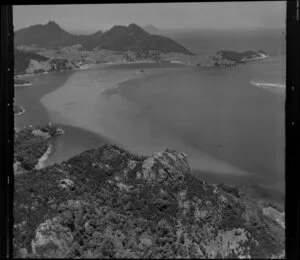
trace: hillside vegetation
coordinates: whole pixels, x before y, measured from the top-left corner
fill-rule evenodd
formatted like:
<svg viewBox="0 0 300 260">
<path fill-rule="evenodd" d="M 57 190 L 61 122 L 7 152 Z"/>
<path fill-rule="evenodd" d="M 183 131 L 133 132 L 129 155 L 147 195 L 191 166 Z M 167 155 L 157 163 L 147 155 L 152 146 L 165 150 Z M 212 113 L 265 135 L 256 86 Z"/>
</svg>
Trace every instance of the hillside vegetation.
<svg viewBox="0 0 300 260">
<path fill-rule="evenodd" d="M 284 226 L 278 220 L 274 211 L 280 214 L 275 208 L 270 215 L 270 206 L 251 198 L 237 189 L 224 185 L 213 185 L 196 179 L 191 173 L 186 155 L 172 150 L 166 150 L 148 157 L 134 155 L 114 145 L 103 145 L 95 149 L 87 151 L 65 162 L 37 170 L 15 176 L 14 229 L 14 257 L 49 258 L 207 258 L 259 258 L 284 257 Z"/>
</svg>

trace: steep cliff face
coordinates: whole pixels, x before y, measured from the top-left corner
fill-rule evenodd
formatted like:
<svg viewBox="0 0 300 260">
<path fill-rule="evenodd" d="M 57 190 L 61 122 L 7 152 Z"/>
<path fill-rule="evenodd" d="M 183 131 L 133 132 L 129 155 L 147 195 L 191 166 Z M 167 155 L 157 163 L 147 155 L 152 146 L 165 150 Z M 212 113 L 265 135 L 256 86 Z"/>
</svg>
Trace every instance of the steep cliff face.
<svg viewBox="0 0 300 260">
<path fill-rule="evenodd" d="M 63 163 L 25 174 L 16 176 L 14 209 L 15 219 L 14 238 L 15 256 L 32 257 L 48 257 L 145 258 L 191 258 L 246 257 L 257 258 L 284 257 L 284 225 L 277 218 L 276 212 L 264 209 L 264 204 L 252 199 L 237 189 L 224 185 L 212 185 L 196 179 L 191 173 L 187 156 L 172 150 L 166 150 L 149 157 L 136 156 L 114 145 L 105 145 L 83 153 Z"/>
</svg>

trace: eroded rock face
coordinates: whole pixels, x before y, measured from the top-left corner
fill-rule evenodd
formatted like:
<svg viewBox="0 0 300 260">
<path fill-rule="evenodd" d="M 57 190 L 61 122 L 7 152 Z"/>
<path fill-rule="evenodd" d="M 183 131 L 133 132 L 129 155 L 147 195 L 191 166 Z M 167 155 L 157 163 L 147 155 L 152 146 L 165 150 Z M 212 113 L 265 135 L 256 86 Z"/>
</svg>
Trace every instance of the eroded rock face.
<svg viewBox="0 0 300 260">
<path fill-rule="evenodd" d="M 69 229 L 65 227 L 60 224 L 60 220 L 58 218 L 54 218 L 51 220 L 47 220 L 43 223 L 39 225 L 36 231 L 35 239 L 32 240 L 31 245 L 32 253 L 42 257 L 48 253 L 46 251 L 50 249 L 54 250 L 58 250 L 62 252 L 67 252 L 69 247 L 73 241 L 73 236 Z"/>
<path fill-rule="evenodd" d="M 48 71 L 52 68 L 51 67 L 48 62 L 45 62 L 41 61 L 41 62 L 31 59 L 28 67 L 26 70 L 26 73 L 34 73 L 36 71 L 40 70 L 44 71 Z"/>
<path fill-rule="evenodd" d="M 188 160 L 185 154 L 168 149 L 148 157 L 137 156 L 115 146 L 105 145 L 83 153 L 62 164 L 48 167 L 42 170 L 31 172 L 29 176 L 31 180 L 26 183 L 26 176 L 20 174 L 16 180 L 15 216 L 20 224 L 25 219 L 26 224 L 16 227 L 15 232 L 16 243 L 21 256 L 27 251 L 37 257 L 63 257 L 72 258 L 76 257 L 115 258 L 170 258 L 257 258 L 284 257 L 284 229 L 280 222 L 274 221 L 274 211 L 265 209 L 261 204 L 230 186 L 208 184 L 195 178 L 191 173 Z M 31 241 L 31 248 L 21 241 L 25 233 L 26 241 Z M 26 227 L 35 227 L 26 232 Z M 30 206 L 34 201 L 34 211 Z M 76 183 L 76 190 L 71 189 Z M 21 212 L 25 213 L 22 220 Z M 45 203 L 52 206 L 45 207 Z M 31 216 L 27 220 L 24 216 Z"/>
<path fill-rule="evenodd" d="M 155 154 L 151 157 L 145 160 L 142 165 L 142 173 L 141 177 L 145 180 L 152 182 L 152 181 L 156 182 L 169 184 L 173 184 L 177 182 L 182 182 L 185 175 L 190 173 L 189 162 L 188 164 L 187 156 L 183 153 L 179 153 L 175 151 L 166 149 L 164 152 L 160 152 Z"/>
<path fill-rule="evenodd" d="M 281 212 L 280 213 L 277 209 L 270 207 L 266 207 L 268 208 L 263 208 L 263 211 L 264 215 L 268 216 L 275 220 L 278 223 L 284 228 L 285 228 L 285 213 Z"/>
</svg>

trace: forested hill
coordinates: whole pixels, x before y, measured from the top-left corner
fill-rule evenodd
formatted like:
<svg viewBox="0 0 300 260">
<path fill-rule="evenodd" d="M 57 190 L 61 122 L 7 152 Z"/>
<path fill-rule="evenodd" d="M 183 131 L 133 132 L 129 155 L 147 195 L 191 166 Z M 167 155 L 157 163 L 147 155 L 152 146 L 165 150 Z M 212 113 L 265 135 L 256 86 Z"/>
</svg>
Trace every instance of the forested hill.
<svg viewBox="0 0 300 260">
<path fill-rule="evenodd" d="M 134 155 L 114 145 L 103 145 L 78 155 L 65 162 L 46 167 L 40 170 L 30 170 L 33 161 L 29 158 L 37 158 L 36 149 L 31 157 L 29 144 L 38 146 L 45 150 L 48 142 L 41 137 L 41 130 L 48 130 L 43 128 L 39 131 L 32 129 L 22 131 L 16 134 L 16 160 L 27 167 L 28 171 L 15 173 L 14 206 L 14 258 L 135 258 L 139 259 L 212 258 L 284 258 L 284 220 L 280 209 L 273 205 L 253 198 L 237 187 L 223 184 L 216 185 L 207 183 L 196 178 L 191 172 L 187 156 L 183 153 L 168 149 L 148 157 Z M 29 148 L 24 152 L 24 146 Z"/>
<path fill-rule="evenodd" d="M 14 40 L 15 46 L 24 45 L 34 45 L 38 47 L 51 48 L 55 48 L 74 45 L 77 44 L 81 44 L 88 47 L 93 43 L 93 48 L 97 41 L 102 34 L 101 30 L 91 35 L 79 35 L 71 34 L 62 29 L 58 24 L 50 20 L 47 24 L 43 25 L 35 25 L 16 31 L 14 35 Z"/>
<path fill-rule="evenodd" d="M 149 51 L 153 50 L 158 51 L 165 53 L 173 52 L 182 53 L 186 54 L 193 55 L 193 53 L 175 41 L 169 38 L 161 36 L 149 34 L 139 26 L 135 24 L 130 24 L 128 27 L 124 26 L 115 26 L 111 29 L 103 34 L 100 41 L 99 48 L 121 51 L 137 51 L 142 52 Z"/>
<path fill-rule="evenodd" d="M 150 34 L 134 23 L 127 26 L 122 26 L 118 25 L 103 33 L 99 31 L 93 34 L 87 35 L 77 35 L 71 34 L 62 29 L 57 23 L 51 21 L 44 25 L 35 25 L 16 31 L 14 40 L 15 46 L 20 46 L 22 45 L 29 46 L 33 45 L 37 47 L 48 48 L 57 48 L 67 46 L 71 46 L 77 44 L 81 44 L 83 49 L 92 50 L 97 47 L 97 48 L 117 51 L 158 51 L 165 53 L 175 52 L 193 55 L 193 53 L 175 41 L 169 38 Z"/>
</svg>

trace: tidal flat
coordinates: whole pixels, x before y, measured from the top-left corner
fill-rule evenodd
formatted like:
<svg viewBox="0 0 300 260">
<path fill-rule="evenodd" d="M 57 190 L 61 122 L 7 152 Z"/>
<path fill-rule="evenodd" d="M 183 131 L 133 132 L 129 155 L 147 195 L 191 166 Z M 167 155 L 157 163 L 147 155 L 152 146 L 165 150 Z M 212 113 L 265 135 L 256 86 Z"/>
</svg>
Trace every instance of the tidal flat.
<svg viewBox="0 0 300 260">
<path fill-rule="evenodd" d="M 226 175 L 230 180 L 234 176 L 252 180 L 277 192 L 284 193 L 284 158 L 283 154 L 284 140 L 284 112 L 283 108 L 284 96 L 271 93 L 251 85 L 250 81 L 256 73 L 252 65 L 240 67 L 233 70 L 219 70 L 215 68 L 200 69 L 193 67 L 184 66 L 173 68 L 155 68 L 155 64 L 149 65 L 134 64 L 111 66 L 104 69 L 96 69 L 74 72 L 62 86 L 54 91 L 42 97 L 41 102 L 47 109 L 50 118 L 53 122 L 87 130 L 93 133 L 101 135 L 118 145 L 138 154 L 148 155 L 166 148 L 166 147 L 187 153 L 192 169 L 221 176 Z"/>
</svg>

